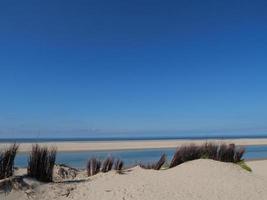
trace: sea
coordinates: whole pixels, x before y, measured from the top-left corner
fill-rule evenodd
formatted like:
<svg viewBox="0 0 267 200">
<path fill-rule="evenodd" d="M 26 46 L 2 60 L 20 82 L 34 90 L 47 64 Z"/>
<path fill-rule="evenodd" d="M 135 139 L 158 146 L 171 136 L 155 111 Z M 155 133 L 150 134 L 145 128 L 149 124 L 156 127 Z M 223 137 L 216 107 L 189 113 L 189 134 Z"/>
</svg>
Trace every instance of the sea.
<svg viewBox="0 0 267 200">
<path fill-rule="evenodd" d="M 96 157 L 100 159 L 104 159 L 109 156 L 116 158 L 123 159 L 125 166 L 132 166 L 136 165 L 140 163 L 150 163 L 154 162 L 158 160 L 162 154 L 166 154 L 169 163 L 175 151 L 175 148 L 163 148 L 161 149 L 149 149 L 127 150 L 120 150 L 98 151 L 92 151 L 58 152 L 57 154 L 56 163 L 60 164 L 64 164 L 73 167 L 82 169 L 86 168 L 86 164 L 89 159 L 93 157 Z M 94 141 L 124 141 L 147 140 L 162 140 L 185 139 L 189 139 L 193 140 L 202 139 L 227 139 L 250 138 L 267 138 L 267 136 L 227 136 L 217 137 L 140 137 L 100 138 L 22 138 L 8 138 L 0 139 L 0 143 L 14 142 L 19 143 L 50 142 L 60 142 L 73 141 L 77 142 Z M 244 147 L 245 149 L 244 159 L 248 160 L 267 159 L 267 145 L 249 145 Z M 28 159 L 28 153 L 18 153 L 15 160 L 15 167 L 26 167 Z"/>
</svg>

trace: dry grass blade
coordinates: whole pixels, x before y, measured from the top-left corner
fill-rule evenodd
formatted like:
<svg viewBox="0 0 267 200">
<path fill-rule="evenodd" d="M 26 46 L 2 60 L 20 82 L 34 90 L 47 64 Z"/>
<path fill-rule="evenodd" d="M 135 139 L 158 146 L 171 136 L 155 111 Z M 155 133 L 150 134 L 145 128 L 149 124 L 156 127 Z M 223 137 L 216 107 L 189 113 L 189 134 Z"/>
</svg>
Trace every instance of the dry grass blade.
<svg viewBox="0 0 267 200">
<path fill-rule="evenodd" d="M 114 165 L 114 169 L 119 172 L 121 172 L 123 168 L 124 164 L 124 162 L 122 160 L 118 159 L 117 159 Z"/>
<path fill-rule="evenodd" d="M 15 156 L 16 156 L 19 147 L 20 146 L 16 144 L 12 144 L 10 147 L 5 150 L 1 152 L 0 153 L 0 179 L 8 178 L 9 177 L 13 175 L 14 165 Z"/>
<path fill-rule="evenodd" d="M 111 170 L 113 166 L 114 160 L 112 157 L 109 157 L 105 159 L 102 165 L 102 167 L 101 171 L 104 173 L 105 173 Z"/>
<path fill-rule="evenodd" d="M 160 170 L 162 166 L 163 166 L 166 161 L 166 156 L 164 153 L 159 160 L 155 165 L 153 169 L 156 170 Z"/>
<path fill-rule="evenodd" d="M 141 168 L 148 169 L 160 170 L 162 166 L 163 166 L 166 161 L 166 156 L 164 153 L 160 158 L 158 162 L 154 163 L 142 164 L 141 162 L 140 166 Z"/>
<path fill-rule="evenodd" d="M 49 149 L 46 147 L 42 147 L 37 144 L 32 146 L 32 150 L 29 157 L 28 164 L 27 173 L 28 171 L 28 176 L 33 177 L 40 181 L 47 182 L 51 182 L 53 178 L 53 169 L 55 164 L 56 156 L 56 149 L 54 148 Z"/>
<path fill-rule="evenodd" d="M 101 162 L 102 161 L 95 159 L 97 158 L 92 158 L 88 161 L 87 166 L 87 172 L 88 176 L 92 176 L 100 172 Z"/>
</svg>

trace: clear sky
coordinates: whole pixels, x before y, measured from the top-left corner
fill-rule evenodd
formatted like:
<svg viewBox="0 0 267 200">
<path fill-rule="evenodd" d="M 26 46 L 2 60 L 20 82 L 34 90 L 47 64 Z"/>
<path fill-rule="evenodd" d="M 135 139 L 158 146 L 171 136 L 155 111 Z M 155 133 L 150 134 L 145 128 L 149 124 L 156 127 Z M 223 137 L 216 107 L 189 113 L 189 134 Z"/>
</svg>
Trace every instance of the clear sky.
<svg viewBox="0 0 267 200">
<path fill-rule="evenodd" d="M 137 0 L 133 1 L 125 0 L 81 0 L 69 1 L 10 0 L 0 2 L 0 137 L 57 137 L 124 136 L 202 134 L 267 134 L 267 1 L 227 0 L 196 1 L 188 0 L 181 1 Z"/>
</svg>

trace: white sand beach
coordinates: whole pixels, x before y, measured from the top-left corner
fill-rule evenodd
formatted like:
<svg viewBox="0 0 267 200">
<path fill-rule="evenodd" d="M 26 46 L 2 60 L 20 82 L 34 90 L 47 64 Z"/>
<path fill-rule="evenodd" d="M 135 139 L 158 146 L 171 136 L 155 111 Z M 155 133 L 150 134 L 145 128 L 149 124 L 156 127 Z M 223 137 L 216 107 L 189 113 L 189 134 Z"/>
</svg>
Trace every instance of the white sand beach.
<svg viewBox="0 0 267 200">
<path fill-rule="evenodd" d="M 78 200 L 86 200 L 90 199 L 99 200 L 153 200 L 168 200 L 172 199 L 195 200 L 261 200 L 267 199 L 267 160 L 257 161 L 251 161 L 247 163 L 253 170 L 251 173 L 243 169 L 238 165 L 230 163 L 226 163 L 205 159 L 201 159 L 184 163 L 174 168 L 159 171 L 151 170 L 147 170 L 137 167 L 127 170 L 123 174 L 119 174 L 113 171 L 104 174 L 102 173 L 96 175 L 88 178 L 85 172 L 79 172 L 77 176 L 66 179 L 57 179 L 58 183 L 41 184 L 28 178 L 22 179 L 32 187 L 28 188 L 13 189 L 5 194 L 3 191 L 0 195 L 0 200 L 26 200 L 30 199 L 35 200 L 63 200 L 67 199 Z M 20 174 L 24 174 L 25 170 L 19 170 Z"/>
<path fill-rule="evenodd" d="M 87 141 L 83 142 L 82 141 L 76 142 L 50 142 L 40 143 L 41 145 L 52 146 L 56 146 L 58 151 L 64 152 L 73 151 L 86 151 L 115 150 L 120 150 L 139 149 L 162 148 L 176 148 L 177 146 L 191 144 L 202 144 L 206 142 L 223 143 L 229 144 L 230 143 L 234 143 L 241 146 L 246 145 L 267 145 L 267 139 L 229 139 L 221 140 L 209 139 L 207 140 L 147 140 L 125 141 L 102 141 L 98 142 L 94 141 L 90 142 Z M 29 152 L 31 149 L 33 143 L 20 143 L 19 152 Z M 0 143 L 0 149 L 5 148 L 11 144 L 8 143 Z"/>
</svg>

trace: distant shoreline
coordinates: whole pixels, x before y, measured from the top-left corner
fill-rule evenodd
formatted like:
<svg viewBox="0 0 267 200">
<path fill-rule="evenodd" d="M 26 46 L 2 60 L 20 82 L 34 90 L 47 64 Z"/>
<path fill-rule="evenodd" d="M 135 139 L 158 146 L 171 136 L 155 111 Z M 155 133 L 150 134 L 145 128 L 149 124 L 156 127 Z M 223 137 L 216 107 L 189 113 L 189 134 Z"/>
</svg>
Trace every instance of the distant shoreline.
<svg viewBox="0 0 267 200">
<path fill-rule="evenodd" d="M 11 143 L 15 142 L 20 143 L 37 143 L 56 142 L 96 142 L 117 141 L 154 141 L 161 140 L 159 141 L 170 140 L 206 140 L 213 139 L 217 140 L 232 139 L 267 139 L 267 135 L 241 135 L 231 136 L 227 135 L 209 136 L 205 136 L 201 135 L 203 136 L 179 136 L 177 137 L 173 136 L 161 137 L 163 136 L 145 137 L 88 137 L 66 138 L 15 138 L 0 138 L 0 144 L 3 143 Z"/>
<path fill-rule="evenodd" d="M 106 150 L 104 151 L 113 150 L 133 150 L 152 149 L 171 148 L 175 148 L 182 145 L 194 143 L 192 144 L 202 144 L 206 142 L 224 143 L 228 144 L 233 143 L 240 146 L 255 145 L 267 145 L 267 138 L 255 138 L 253 139 L 198 139 L 190 140 L 192 139 L 166 140 L 146 140 L 124 141 L 89 141 L 91 142 L 85 141 L 67 141 L 57 142 L 59 141 L 51 142 L 44 142 L 38 143 L 42 145 L 53 146 L 57 147 L 57 150 L 61 152 L 90 151 L 99 151 Z M 27 143 L 21 143 L 17 142 L 20 144 L 19 152 L 28 152 L 31 150 L 32 144 L 35 144 L 37 142 Z M 12 142 L 7 142 L 5 143 L 0 143 L 0 149 L 5 147 Z"/>
</svg>

